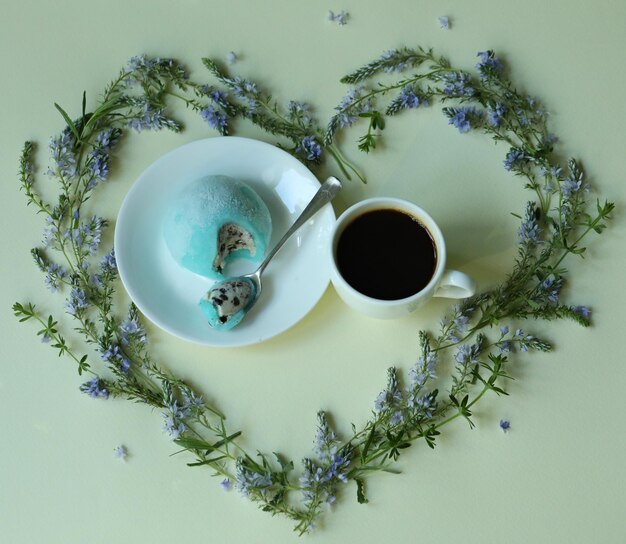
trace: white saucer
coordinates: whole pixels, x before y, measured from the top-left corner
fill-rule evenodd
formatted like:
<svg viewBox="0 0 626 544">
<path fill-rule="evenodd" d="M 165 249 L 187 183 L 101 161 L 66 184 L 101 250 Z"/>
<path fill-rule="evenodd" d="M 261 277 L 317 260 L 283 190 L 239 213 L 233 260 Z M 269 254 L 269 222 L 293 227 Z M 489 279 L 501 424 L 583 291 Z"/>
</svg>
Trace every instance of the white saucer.
<svg viewBox="0 0 626 544">
<path fill-rule="evenodd" d="M 210 328 L 198 306 L 198 302 L 214 281 L 185 270 L 175 262 L 164 243 L 162 232 L 162 220 L 172 198 L 186 184 L 209 174 L 221 174 L 241 179 L 251 185 L 268 206 L 273 220 L 272 246 L 280 239 L 321 185 L 313 174 L 294 157 L 272 145 L 255 140 L 237 137 L 215 137 L 189 143 L 170 152 L 156 161 L 142 173 L 126 195 L 119 212 L 115 230 L 115 250 L 120 277 L 130 297 L 145 316 L 162 329 L 182 339 L 211 346 L 232 347 L 258 343 L 281 333 L 302 319 L 319 301 L 329 282 L 329 271 L 326 262 L 331 230 L 336 219 L 331 205 L 327 205 L 292 237 L 269 265 L 263 276 L 263 292 L 260 299 L 241 324 L 229 331 L 217 331 Z M 248 261 L 241 259 L 231 265 L 226 272 L 235 275 L 252 271 L 256 267 Z"/>
</svg>

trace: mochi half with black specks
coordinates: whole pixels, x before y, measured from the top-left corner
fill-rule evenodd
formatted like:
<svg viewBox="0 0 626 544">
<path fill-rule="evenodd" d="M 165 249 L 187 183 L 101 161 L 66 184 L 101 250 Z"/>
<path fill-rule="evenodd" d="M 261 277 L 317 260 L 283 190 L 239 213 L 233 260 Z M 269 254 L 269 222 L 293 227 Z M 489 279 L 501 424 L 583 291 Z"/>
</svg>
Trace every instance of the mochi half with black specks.
<svg viewBox="0 0 626 544">
<path fill-rule="evenodd" d="M 272 226 L 271 215 L 266 205 L 257 193 L 243 181 L 223 175 L 211 175 L 195 181 L 184 188 L 173 200 L 166 214 L 163 229 L 163 233 L 166 244 L 174 259 L 183 267 L 195 273 L 213 279 L 224 279 L 223 270 L 231 260 L 242 257 L 260 264 L 265 254 L 271 238 Z"/>
<path fill-rule="evenodd" d="M 247 277 L 216 283 L 199 302 L 200 307 L 211 327 L 218 330 L 229 330 L 239 324 L 254 302 L 257 292 L 255 283 Z"/>
</svg>

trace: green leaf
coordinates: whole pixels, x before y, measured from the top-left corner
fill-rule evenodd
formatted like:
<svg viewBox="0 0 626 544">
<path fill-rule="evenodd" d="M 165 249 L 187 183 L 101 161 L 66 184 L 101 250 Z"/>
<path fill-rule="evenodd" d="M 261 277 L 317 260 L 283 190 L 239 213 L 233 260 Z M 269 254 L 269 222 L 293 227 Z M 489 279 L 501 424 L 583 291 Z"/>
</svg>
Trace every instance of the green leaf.
<svg viewBox="0 0 626 544">
<path fill-rule="evenodd" d="M 282 456 L 275 452 L 273 452 L 278 462 L 281 467 L 283 472 L 289 472 L 293 470 L 294 469 L 294 465 L 293 461 L 288 461 L 288 462 L 283 459 Z M 238 435 L 242 433 L 237 433 L 237 435 Z"/>
<path fill-rule="evenodd" d="M 361 461 L 364 463 L 372 443 L 375 437 L 376 429 L 376 425 L 374 424 L 373 423 L 372 427 L 365 444 L 361 453 Z"/>
<path fill-rule="evenodd" d="M 357 487 L 357 500 L 359 504 L 365 504 L 369 502 L 365 494 L 365 484 L 363 480 L 359 478 L 355 478 L 355 480 Z"/>
<path fill-rule="evenodd" d="M 234 433 L 217 442 L 216 442 L 211 446 L 212 450 L 220 447 L 230 442 L 235 438 L 241 435 L 241 431 L 238 431 Z"/>
<path fill-rule="evenodd" d="M 220 455 L 222 456 L 212 457 L 212 458 L 201 461 L 189 463 L 186 465 L 192 467 L 199 466 L 211 465 L 226 458 L 228 457 L 225 455 Z"/>
<path fill-rule="evenodd" d="M 188 450 L 212 450 L 213 448 L 209 443 L 203 440 L 198 439 L 189 437 L 184 437 L 173 440 L 176 444 Z"/>
<path fill-rule="evenodd" d="M 58 103 L 55 102 L 54 105 L 56 109 L 60 112 L 64 119 L 66 123 L 74 135 L 77 141 L 80 142 L 81 138 L 79 133 L 74 123 L 69 116 Z"/>
<path fill-rule="evenodd" d="M 402 474 L 402 470 L 401 472 L 400 470 L 387 467 L 384 467 L 380 469 L 383 473 L 384 472 L 397 475 Z"/>
</svg>

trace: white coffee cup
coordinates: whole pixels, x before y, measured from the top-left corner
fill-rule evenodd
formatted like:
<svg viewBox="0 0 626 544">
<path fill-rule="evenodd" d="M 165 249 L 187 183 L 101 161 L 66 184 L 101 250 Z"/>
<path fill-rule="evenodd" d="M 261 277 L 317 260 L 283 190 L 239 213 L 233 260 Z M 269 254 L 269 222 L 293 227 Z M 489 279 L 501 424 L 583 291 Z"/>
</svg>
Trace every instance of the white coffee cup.
<svg viewBox="0 0 626 544">
<path fill-rule="evenodd" d="M 472 296 L 476 290 L 476 285 L 473 279 L 462 272 L 446 269 L 446 248 L 444 238 L 436 223 L 428 213 L 412 202 L 390 197 L 377 197 L 361 201 L 348 208 L 337 220 L 332 233 L 330 252 L 331 281 L 340 298 L 349 306 L 359 312 L 372 317 L 385 319 L 402 317 L 422 306 L 433 297 L 460 299 Z M 402 212 L 413 218 L 427 230 L 432 240 L 436 256 L 432 277 L 424 287 L 410 296 L 393 300 L 385 300 L 371 297 L 357 290 L 342 275 L 337 264 L 337 247 L 345 228 L 363 214 L 376 210 L 393 210 Z M 405 248 L 404 253 L 409 252 L 412 248 Z M 403 258 L 400 253 L 398 259 Z"/>
</svg>

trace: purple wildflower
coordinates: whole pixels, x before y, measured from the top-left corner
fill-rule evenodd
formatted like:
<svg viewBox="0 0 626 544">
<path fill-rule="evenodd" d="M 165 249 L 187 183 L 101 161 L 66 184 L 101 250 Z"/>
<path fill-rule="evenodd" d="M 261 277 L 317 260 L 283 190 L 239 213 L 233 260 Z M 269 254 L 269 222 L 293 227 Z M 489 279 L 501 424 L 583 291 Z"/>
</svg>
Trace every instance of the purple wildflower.
<svg viewBox="0 0 626 544">
<path fill-rule="evenodd" d="M 179 131 L 180 129 L 180 125 L 171 119 L 165 116 L 162 108 L 155 109 L 154 106 L 147 101 L 145 101 L 141 111 L 135 114 L 128 122 L 128 126 L 138 132 L 145 130 L 151 130 L 156 131 L 164 128 L 168 128 L 172 130 Z"/>
<path fill-rule="evenodd" d="M 477 363 L 480 352 L 481 345 L 478 343 L 472 345 L 466 344 L 461 345 L 454 356 L 455 360 L 460 364 Z"/>
<path fill-rule="evenodd" d="M 226 56 L 226 64 L 231 65 L 235 64 L 238 59 L 237 55 L 234 51 L 230 51 Z"/>
<path fill-rule="evenodd" d="M 510 422 L 507 420 L 503 420 L 505 419 L 501 420 L 500 421 L 499 426 L 504 433 L 507 433 L 510 428 Z"/>
<path fill-rule="evenodd" d="M 523 220 L 518 231 L 519 241 L 523 244 L 536 245 L 540 240 L 540 233 L 541 231 L 537 222 L 536 211 L 537 213 L 536 203 L 532 202 L 528 202 L 525 211 Z"/>
<path fill-rule="evenodd" d="M 137 319 L 133 318 L 134 319 L 126 319 L 120 326 L 120 335 L 122 343 L 126 345 L 131 341 L 135 340 L 141 344 L 146 344 L 146 334 L 144 329 Z"/>
<path fill-rule="evenodd" d="M 80 386 L 80 390 L 84 393 L 88 394 L 91 398 L 97 398 L 108 399 L 109 395 L 109 391 L 104 387 L 102 382 L 99 377 L 94 377 L 94 378 Z"/>
<path fill-rule="evenodd" d="M 320 159 L 322 151 L 321 145 L 317 141 L 314 137 L 306 136 L 302 140 L 296 148 L 296 153 L 311 162 L 318 163 Z"/>
<path fill-rule="evenodd" d="M 261 473 L 250 470 L 245 466 L 243 460 L 239 459 L 236 465 L 236 488 L 243 496 L 249 496 L 253 493 L 259 493 L 264 496 L 268 494 L 273 483 L 272 481 L 271 474 L 267 472 Z"/>
<path fill-rule="evenodd" d="M 342 10 L 340 13 L 336 14 L 332 11 L 329 10 L 327 16 L 327 20 L 334 22 L 341 26 L 346 25 L 349 18 L 349 13 Z"/>
<path fill-rule="evenodd" d="M 403 58 L 406 59 L 405 53 L 394 49 L 395 50 L 389 50 L 385 52 L 381 55 L 380 60 L 384 61 L 383 70 L 386 73 L 398 72 L 402 71 L 408 67 L 409 63 L 405 60 L 399 60 Z"/>
<path fill-rule="evenodd" d="M 581 317 L 584 321 L 589 322 L 591 315 L 591 311 L 588 307 L 584 306 L 571 306 L 570 309 L 573 312 L 577 315 Z"/>
<path fill-rule="evenodd" d="M 114 449 L 114 457 L 118 458 L 119 459 L 126 460 L 128 454 L 127 449 L 124 445 L 120 445 L 115 448 Z"/>
<path fill-rule="evenodd" d="M 98 147 L 104 152 L 110 152 L 117 144 L 121 135 L 121 130 L 116 128 L 108 128 L 98 133 L 96 137 L 95 144 Z"/>
<path fill-rule="evenodd" d="M 390 412 L 398 406 L 399 406 L 402 400 L 402 393 L 399 388 L 395 369 L 393 367 L 388 370 L 388 381 L 387 388 L 378 395 L 375 401 L 375 411 L 378 413 Z"/>
<path fill-rule="evenodd" d="M 109 155 L 100 148 L 96 148 L 90 152 L 87 161 L 88 167 L 93 176 L 94 181 L 104 181 L 108 178 L 109 172 L 109 166 L 110 160 Z M 93 183 L 90 188 L 94 187 L 96 183 Z"/>
<path fill-rule="evenodd" d="M 44 278 L 44 283 L 48 290 L 55 293 L 58 289 L 59 284 L 65 277 L 67 273 L 61 266 L 55 263 L 49 263 L 46 268 L 46 274 Z"/>
<path fill-rule="evenodd" d="M 488 122 L 492 127 L 498 127 L 502 125 L 504 115 L 506 114 L 507 110 L 506 106 L 499 102 L 497 102 L 494 106 L 490 105 L 487 110 L 487 114 Z"/>
<path fill-rule="evenodd" d="M 224 133 L 226 127 L 228 122 L 228 117 L 220 110 L 212 106 L 208 106 L 200 111 L 200 115 L 208 124 L 212 128 L 219 131 L 220 133 Z"/>
<path fill-rule="evenodd" d="M 330 427 L 323 411 L 317 413 L 318 423 L 314 447 L 315 452 L 322 461 L 328 460 L 336 451 L 338 442 L 337 437 Z"/>
<path fill-rule="evenodd" d="M 336 117 L 341 128 L 345 128 L 351 126 L 358 118 L 359 114 L 368 112 L 372 110 L 372 102 L 371 98 L 363 98 L 363 94 L 364 88 L 360 85 L 349 90 L 347 94 L 342 99 L 339 105 L 335 109 L 339 112 Z"/>
<path fill-rule="evenodd" d="M 478 52 L 477 55 L 480 58 L 480 62 L 475 65 L 482 78 L 498 77 L 502 69 L 502 66 L 499 59 L 495 55 L 493 51 L 489 50 L 488 51 Z"/>
<path fill-rule="evenodd" d="M 540 282 L 539 288 L 540 294 L 544 297 L 551 303 L 555 304 L 558 303 L 559 295 L 563 285 L 563 279 L 552 274 Z"/>
<path fill-rule="evenodd" d="M 76 173 L 77 160 L 74 149 L 76 143 L 76 139 L 70 129 L 67 128 L 62 131 L 60 135 L 51 139 L 49 143 L 49 147 L 51 152 L 51 156 L 56 166 L 57 171 L 61 176 L 70 177 L 74 176 Z M 53 171 L 49 171 L 48 174 L 53 174 Z"/>
<path fill-rule="evenodd" d="M 412 85 L 406 85 L 402 90 L 399 95 L 397 99 L 398 105 L 401 109 L 413 109 L 417 108 L 421 105 L 424 106 L 428 106 L 428 102 L 424 99 L 419 96 Z"/>
<path fill-rule="evenodd" d="M 509 171 L 516 169 L 528 162 L 528 157 L 522 149 L 516 147 L 512 147 L 507 154 L 505 159 L 503 163 L 506 170 Z"/>
<path fill-rule="evenodd" d="M 446 108 L 445 111 L 449 118 L 449 124 L 453 125 L 458 129 L 460 133 L 467 133 L 472 127 L 472 123 L 475 123 L 480 120 L 482 116 L 482 112 L 480 112 L 473 107 L 460 107 L 458 108 Z"/>
<path fill-rule="evenodd" d="M 443 75 L 443 80 L 446 84 L 443 90 L 443 93 L 449 96 L 460 97 L 470 97 L 474 96 L 476 92 L 471 83 L 471 76 L 465 72 L 450 72 Z"/>
<path fill-rule="evenodd" d="M 117 265 L 115 256 L 115 252 L 116 251 L 112 250 L 104 256 L 100 262 L 100 266 L 103 273 L 108 273 L 117 271 Z"/>
<path fill-rule="evenodd" d="M 65 306 L 66 312 L 71 315 L 75 316 L 88 306 L 86 295 L 84 291 L 77 287 L 75 287 L 71 290 L 70 295 L 66 301 Z"/>
<path fill-rule="evenodd" d="M 581 190 L 586 190 L 589 188 L 583 185 L 583 172 L 578 172 L 575 174 L 570 174 L 565 180 L 562 185 L 562 191 L 564 199 L 569 199 L 573 195 L 577 193 Z"/>
</svg>

